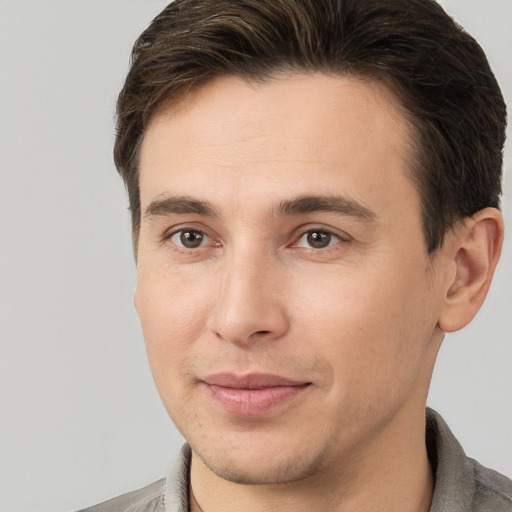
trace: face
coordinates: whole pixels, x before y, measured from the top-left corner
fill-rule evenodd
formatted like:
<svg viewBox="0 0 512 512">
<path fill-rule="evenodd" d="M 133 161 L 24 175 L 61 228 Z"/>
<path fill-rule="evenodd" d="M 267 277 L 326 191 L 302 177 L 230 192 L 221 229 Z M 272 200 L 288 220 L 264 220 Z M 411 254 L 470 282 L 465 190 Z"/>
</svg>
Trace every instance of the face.
<svg viewBox="0 0 512 512">
<path fill-rule="evenodd" d="M 163 109 L 149 124 L 141 150 L 140 179 L 142 214 L 138 258 L 138 279 L 135 302 L 143 327 L 150 364 L 159 393 L 171 417 L 198 456 L 219 476 L 237 482 L 270 483 L 291 481 L 331 470 L 341 460 L 356 460 L 365 450 L 376 449 L 385 436 L 403 436 L 413 415 L 422 414 L 430 376 L 441 334 L 437 326 L 441 280 L 436 261 L 428 257 L 422 232 L 419 199 L 406 168 L 411 143 L 407 125 L 396 99 L 383 85 L 322 75 L 294 75 L 254 86 L 234 77 L 221 77 L 189 93 L 180 106 Z"/>
</svg>

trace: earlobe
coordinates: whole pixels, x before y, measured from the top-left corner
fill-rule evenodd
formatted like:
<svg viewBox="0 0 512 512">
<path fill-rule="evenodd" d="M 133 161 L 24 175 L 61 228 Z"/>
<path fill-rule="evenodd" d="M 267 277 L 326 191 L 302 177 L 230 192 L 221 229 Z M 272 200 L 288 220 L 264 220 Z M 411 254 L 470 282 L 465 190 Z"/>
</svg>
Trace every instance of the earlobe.
<svg viewBox="0 0 512 512">
<path fill-rule="evenodd" d="M 439 318 L 439 327 L 445 332 L 453 332 L 459 330 L 470 322 L 479 310 L 487 294 L 495 269 L 500 257 L 504 231 L 502 215 L 496 208 L 485 208 L 455 228 L 453 232 L 447 235 L 450 239 L 446 249 L 455 271 L 450 277 L 446 289 L 443 306 Z"/>
</svg>

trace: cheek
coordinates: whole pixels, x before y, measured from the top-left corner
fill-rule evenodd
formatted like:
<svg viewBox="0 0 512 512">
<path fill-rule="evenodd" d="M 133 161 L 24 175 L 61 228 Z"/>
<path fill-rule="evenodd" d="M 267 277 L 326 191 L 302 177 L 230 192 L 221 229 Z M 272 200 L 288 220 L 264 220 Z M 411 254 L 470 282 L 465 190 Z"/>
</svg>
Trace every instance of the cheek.
<svg viewBox="0 0 512 512">
<path fill-rule="evenodd" d="M 315 279 L 313 284 L 304 281 L 295 287 L 304 291 L 296 295 L 297 312 L 296 325 L 297 333 L 314 342 L 319 354 L 332 365 L 337 378 L 342 384 L 343 389 L 355 389 L 363 383 L 374 388 L 388 388 L 399 384 L 399 379 L 413 379 L 436 323 L 428 311 L 428 288 L 424 279 L 410 280 L 395 274 L 393 279 L 386 279 L 386 273 L 354 272 L 323 279 Z"/>
<path fill-rule="evenodd" d="M 165 276 L 160 273 L 141 272 L 138 279 L 135 301 L 136 307 L 142 327 L 149 361 L 157 385 L 162 380 L 174 377 L 173 373 L 186 366 L 185 362 L 194 343 L 201 335 L 205 329 L 207 315 L 207 301 L 205 296 L 201 294 L 201 286 L 194 287 L 191 283 L 187 283 L 173 275 Z"/>
</svg>

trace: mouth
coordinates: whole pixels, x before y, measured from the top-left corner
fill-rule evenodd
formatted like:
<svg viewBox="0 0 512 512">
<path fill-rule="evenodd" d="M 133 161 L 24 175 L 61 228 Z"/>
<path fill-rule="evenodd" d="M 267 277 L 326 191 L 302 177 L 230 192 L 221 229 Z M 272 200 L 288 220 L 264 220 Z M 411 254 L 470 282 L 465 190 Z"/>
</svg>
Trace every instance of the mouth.
<svg viewBox="0 0 512 512">
<path fill-rule="evenodd" d="M 227 373 L 222 373 L 206 377 L 203 381 L 207 392 L 214 402 L 228 412 L 246 416 L 255 416 L 262 415 L 279 406 L 297 397 L 305 391 L 311 384 L 310 382 L 303 382 L 289 379 L 278 375 L 266 374 L 251 374 L 240 376 Z"/>
</svg>

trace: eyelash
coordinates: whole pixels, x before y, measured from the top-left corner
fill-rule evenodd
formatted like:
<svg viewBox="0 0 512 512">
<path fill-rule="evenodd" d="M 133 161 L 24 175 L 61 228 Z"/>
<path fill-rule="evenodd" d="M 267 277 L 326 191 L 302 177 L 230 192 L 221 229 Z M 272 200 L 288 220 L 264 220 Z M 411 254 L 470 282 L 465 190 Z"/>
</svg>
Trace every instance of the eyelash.
<svg viewBox="0 0 512 512">
<path fill-rule="evenodd" d="M 312 247 L 312 241 L 310 240 L 308 241 L 309 247 L 302 247 L 302 248 L 316 252 L 325 251 L 345 240 L 339 235 L 328 229 L 324 228 L 309 228 L 301 233 L 299 237 L 296 240 L 291 246 L 294 247 L 301 247 L 300 245 L 299 244 L 301 240 L 314 234 L 322 234 L 319 238 L 320 242 L 325 241 L 325 237 L 327 237 L 327 243 L 329 244 L 324 247 Z M 335 239 L 333 244 L 331 242 Z"/>
<path fill-rule="evenodd" d="M 217 242 L 210 236 L 202 230 L 194 228 L 182 228 L 173 231 L 164 237 L 164 242 L 169 241 L 175 245 L 179 250 L 184 251 L 191 252 L 206 247 L 202 244 L 195 247 L 188 247 L 181 245 L 172 239 L 179 235 L 182 236 L 186 233 L 193 233 L 202 237 L 204 242 L 205 239 L 209 239 L 213 242 L 212 246 L 220 246 L 221 244 Z"/>
<path fill-rule="evenodd" d="M 303 230 L 295 240 L 288 247 L 295 247 L 314 252 L 326 252 L 341 242 L 349 242 L 349 235 L 343 236 L 338 234 L 327 228 L 315 228 L 311 227 Z M 183 227 L 179 229 L 174 230 L 164 237 L 164 242 L 169 241 L 180 251 L 189 252 L 195 252 L 210 245 L 214 247 L 220 247 L 222 244 L 209 235 L 204 231 L 200 229 Z M 192 233 L 201 237 L 200 245 L 193 247 L 187 247 L 178 241 L 173 239 L 179 235 L 181 239 L 185 233 Z M 327 245 L 324 247 L 311 247 L 311 241 L 308 241 L 309 246 L 301 246 L 300 243 L 302 239 L 316 233 L 320 235 L 320 243 L 327 238 Z M 204 241 L 210 240 L 209 244 L 203 244 Z"/>
</svg>

